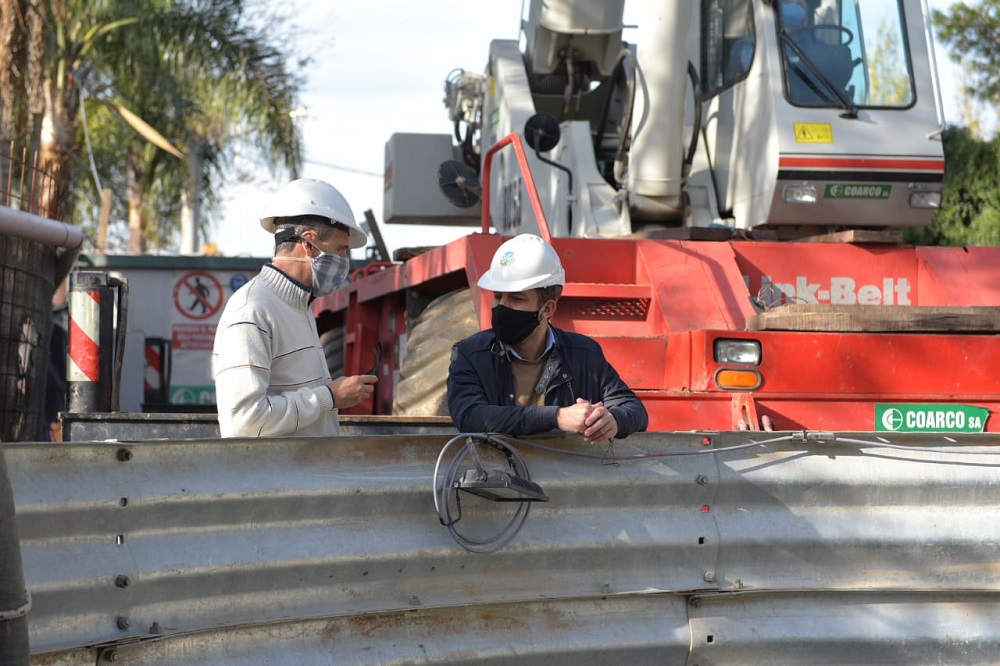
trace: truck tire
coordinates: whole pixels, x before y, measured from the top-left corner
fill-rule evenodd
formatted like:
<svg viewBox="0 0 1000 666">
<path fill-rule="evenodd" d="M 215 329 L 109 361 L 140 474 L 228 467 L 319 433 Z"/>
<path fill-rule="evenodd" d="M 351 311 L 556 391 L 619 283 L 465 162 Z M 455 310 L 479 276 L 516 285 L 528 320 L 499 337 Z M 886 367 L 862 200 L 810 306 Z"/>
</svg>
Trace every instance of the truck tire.
<svg viewBox="0 0 1000 666">
<path fill-rule="evenodd" d="M 470 289 L 462 288 L 434 299 L 409 326 L 406 353 L 401 363 L 400 378 L 396 388 L 392 415 L 403 416 L 449 416 L 446 395 L 446 383 L 452 346 L 460 340 L 479 331 L 479 321 L 473 304 Z"/>
</svg>

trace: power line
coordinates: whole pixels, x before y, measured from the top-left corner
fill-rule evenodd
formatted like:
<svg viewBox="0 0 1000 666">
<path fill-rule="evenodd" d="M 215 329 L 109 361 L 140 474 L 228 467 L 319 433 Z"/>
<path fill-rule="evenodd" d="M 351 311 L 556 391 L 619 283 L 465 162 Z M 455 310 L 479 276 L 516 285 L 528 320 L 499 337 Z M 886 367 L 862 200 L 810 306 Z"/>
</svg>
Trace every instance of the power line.
<svg viewBox="0 0 1000 666">
<path fill-rule="evenodd" d="M 383 178 L 383 174 L 365 170 L 349 167 L 316 160 L 304 159 L 305 163 L 329 168 L 341 171 L 374 177 Z"/>
</svg>

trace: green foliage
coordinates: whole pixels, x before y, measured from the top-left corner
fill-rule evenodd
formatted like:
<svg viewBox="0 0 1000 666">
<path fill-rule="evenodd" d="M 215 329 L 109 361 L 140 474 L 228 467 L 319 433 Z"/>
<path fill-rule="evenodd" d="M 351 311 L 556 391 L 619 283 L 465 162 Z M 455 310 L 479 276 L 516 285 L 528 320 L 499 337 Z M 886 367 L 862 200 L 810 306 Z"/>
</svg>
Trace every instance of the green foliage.
<svg viewBox="0 0 1000 666">
<path fill-rule="evenodd" d="M 90 165 L 91 157 L 102 188 L 110 188 L 113 193 L 125 193 L 127 189 L 124 170 L 120 168 L 122 159 L 130 142 L 135 140 L 134 133 L 97 101 L 85 101 L 85 116 L 90 137 L 95 140 L 90 146 L 90 150 L 84 145 L 85 154 L 81 156 L 81 168 L 75 170 L 75 185 L 72 191 L 73 201 L 72 210 L 76 211 L 75 221 L 81 225 L 92 246 L 96 244 L 98 215 L 101 204 L 101 196 Z M 109 237 L 106 244 L 108 251 L 123 251 L 127 246 L 127 230 L 112 226 L 109 230 Z M 122 196 L 112 196 L 111 220 L 124 220 L 127 216 L 127 200 Z"/>
<path fill-rule="evenodd" d="M 976 137 L 973 128 L 952 126 L 945 129 L 943 136 L 946 169 L 941 208 L 935 214 L 931 225 L 927 228 L 911 230 L 904 236 L 911 242 L 940 245 L 1000 245 L 1000 136 L 987 141 Z M 961 64 L 972 84 L 965 86 L 965 93 L 994 106 L 1000 101 L 1000 79 L 995 75 L 1000 68 L 1000 0 L 981 0 L 977 3 L 955 2 L 944 12 L 934 11 L 932 20 L 940 40 L 948 46 L 951 59 Z"/>
<path fill-rule="evenodd" d="M 102 74 L 106 86 L 92 90 L 91 96 L 121 104 L 142 118 L 186 154 L 182 161 L 150 146 L 107 109 L 101 113 L 114 117 L 131 138 L 117 154 L 117 161 L 104 167 L 119 172 L 110 179 L 126 186 L 133 203 L 133 214 L 141 215 L 141 239 L 134 238 L 138 231 L 133 226 L 131 247 L 168 247 L 178 228 L 183 195 L 205 214 L 197 220 L 202 228 L 217 209 L 217 193 L 238 150 L 244 156 L 256 156 L 276 174 L 280 168 L 295 176 L 301 163 L 300 135 L 293 118 L 302 79 L 292 70 L 305 62 L 291 63 L 290 58 L 275 45 L 288 36 L 274 28 L 282 22 L 272 14 L 267 22 L 257 21 L 256 29 L 247 18 L 242 0 L 205 0 L 185 3 L 148 3 L 141 22 L 109 33 L 92 54 L 92 66 Z M 79 210 L 92 226 L 98 209 L 91 206 Z M 108 135 L 109 142 L 119 146 L 119 137 Z M 106 140 L 103 134 L 94 139 L 96 145 Z"/>
<path fill-rule="evenodd" d="M 309 61 L 292 57 L 295 31 L 280 12 L 292 12 L 291 5 L 275 9 L 271 0 L 5 0 L 0 5 L 0 26 L 4 31 L 0 59 L 0 138 L 15 139 L 37 136 L 43 115 L 52 131 L 40 146 L 44 157 L 52 160 L 60 177 L 56 195 L 74 221 L 95 227 L 101 199 L 95 180 L 114 191 L 113 221 L 130 217 L 131 246 L 167 247 L 177 232 L 181 199 L 196 200 L 201 210 L 211 213 L 227 169 L 237 152 L 296 177 L 302 158 L 299 131 L 294 121 L 302 79 L 298 73 Z M 151 145 L 144 123 L 187 155 L 183 161 Z M 139 117 L 138 122 L 111 110 L 111 106 Z M 50 94 L 41 95 L 43 81 Z M 86 121 L 90 142 L 83 132 Z"/>
<path fill-rule="evenodd" d="M 946 166 L 941 208 L 935 213 L 931 225 L 925 228 L 907 230 L 905 237 L 908 242 L 921 245 L 1000 245 L 1000 140 L 986 141 L 976 138 L 968 128 L 952 126 L 945 129 L 942 135 Z"/>
<path fill-rule="evenodd" d="M 1000 101 L 1000 79 L 995 75 L 1000 68 L 1000 0 L 981 0 L 972 6 L 962 1 L 951 5 L 947 13 L 933 11 L 933 22 L 940 40 L 948 46 L 953 60 L 963 63 L 974 80 L 974 86 L 969 89 L 970 93 L 981 99 L 995 104 Z"/>
</svg>

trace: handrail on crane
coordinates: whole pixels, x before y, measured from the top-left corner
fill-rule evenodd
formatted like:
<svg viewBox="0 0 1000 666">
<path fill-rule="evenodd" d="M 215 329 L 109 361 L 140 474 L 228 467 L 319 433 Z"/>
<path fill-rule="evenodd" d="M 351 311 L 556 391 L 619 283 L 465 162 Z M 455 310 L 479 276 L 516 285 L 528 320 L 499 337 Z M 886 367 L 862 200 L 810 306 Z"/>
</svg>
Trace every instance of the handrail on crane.
<svg viewBox="0 0 1000 666">
<path fill-rule="evenodd" d="M 547 242 L 551 243 L 551 235 L 546 218 L 539 199 L 536 186 L 525 153 L 521 137 L 516 133 L 511 133 L 502 138 L 488 149 L 484 156 L 482 206 L 482 233 L 489 234 L 490 198 L 491 181 L 490 176 L 493 155 L 506 145 L 512 145 L 516 154 L 517 160 L 524 179 L 529 198 L 538 223 L 540 236 Z"/>
</svg>

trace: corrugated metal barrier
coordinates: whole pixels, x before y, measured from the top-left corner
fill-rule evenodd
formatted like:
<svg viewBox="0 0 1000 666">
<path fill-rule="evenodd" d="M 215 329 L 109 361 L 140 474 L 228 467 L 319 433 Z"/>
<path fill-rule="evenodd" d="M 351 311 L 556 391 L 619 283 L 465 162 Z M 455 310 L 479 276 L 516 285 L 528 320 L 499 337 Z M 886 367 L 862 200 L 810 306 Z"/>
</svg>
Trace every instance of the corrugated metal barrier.
<svg viewBox="0 0 1000 666">
<path fill-rule="evenodd" d="M 492 662 L 525 664 L 942 663 L 990 663 L 1000 654 L 1000 444 L 995 435 L 809 435 L 798 433 L 644 433 L 606 449 L 571 438 L 530 440 L 573 456 L 515 443 L 550 502 L 536 504 L 512 543 L 490 556 L 470 553 L 458 546 L 438 520 L 432 497 L 433 466 L 449 435 L 363 435 L 331 439 L 221 440 L 4 445 L 15 496 L 26 580 L 35 603 L 28 619 L 34 664 L 94 664 L 96 659 L 135 664 L 446 664 Z M 493 531 L 515 508 L 462 493 L 463 530 Z"/>
</svg>

